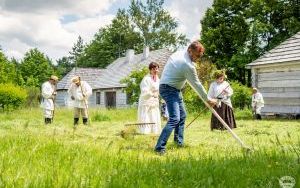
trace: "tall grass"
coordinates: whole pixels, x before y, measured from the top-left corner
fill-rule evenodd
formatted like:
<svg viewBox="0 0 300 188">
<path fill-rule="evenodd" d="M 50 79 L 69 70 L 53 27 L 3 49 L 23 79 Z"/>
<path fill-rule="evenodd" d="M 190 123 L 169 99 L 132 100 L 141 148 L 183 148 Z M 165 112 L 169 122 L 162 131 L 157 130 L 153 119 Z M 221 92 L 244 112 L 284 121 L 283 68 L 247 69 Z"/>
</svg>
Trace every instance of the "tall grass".
<svg viewBox="0 0 300 188">
<path fill-rule="evenodd" d="M 90 126 L 79 125 L 78 129 L 73 129 L 72 110 L 58 109 L 55 115 L 54 123 L 48 127 L 43 124 L 42 112 L 38 109 L 32 109 L 0 114 L 0 187 L 279 187 L 278 179 L 283 176 L 293 176 L 296 181 L 296 187 L 300 186 L 300 161 L 299 157 L 300 143 L 300 121 L 273 120 L 254 121 L 244 115 L 248 112 L 236 112 L 238 128 L 234 130 L 244 141 L 254 149 L 251 153 L 243 152 L 233 138 L 226 131 L 209 131 L 210 114 L 205 114 L 192 124 L 185 132 L 185 148 L 177 148 L 170 138 L 166 155 L 162 156 L 157 155 L 152 151 L 158 136 L 150 135 L 146 136 L 138 135 L 124 139 L 120 136 L 120 132 L 126 123 L 136 122 L 136 109 L 118 110 L 90 110 L 91 117 L 109 117 L 109 119 L 97 121 L 92 121 Z M 191 121 L 192 115 L 187 121 Z"/>
</svg>

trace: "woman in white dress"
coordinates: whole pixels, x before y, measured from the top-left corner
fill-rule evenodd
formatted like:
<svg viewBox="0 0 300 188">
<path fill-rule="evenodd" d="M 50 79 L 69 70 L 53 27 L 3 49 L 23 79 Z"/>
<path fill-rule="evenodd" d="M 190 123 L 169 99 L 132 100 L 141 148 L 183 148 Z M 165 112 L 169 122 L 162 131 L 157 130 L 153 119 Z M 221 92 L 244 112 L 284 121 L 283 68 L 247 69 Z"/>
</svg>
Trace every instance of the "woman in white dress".
<svg viewBox="0 0 300 188">
<path fill-rule="evenodd" d="M 152 133 L 155 134 L 159 134 L 161 130 L 161 122 L 159 106 L 159 79 L 158 74 L 159 66 L 156 62 L 151 62 L 149 65 L 149 69 L 150 73 L 145 76 L 140 84 L 140 88 L 141 92 L 139 99 L 138 112 L 138 122 L 142 124 L 139 128 L 139 132 L 142 134 L 148 134 Z"/>
</svg>

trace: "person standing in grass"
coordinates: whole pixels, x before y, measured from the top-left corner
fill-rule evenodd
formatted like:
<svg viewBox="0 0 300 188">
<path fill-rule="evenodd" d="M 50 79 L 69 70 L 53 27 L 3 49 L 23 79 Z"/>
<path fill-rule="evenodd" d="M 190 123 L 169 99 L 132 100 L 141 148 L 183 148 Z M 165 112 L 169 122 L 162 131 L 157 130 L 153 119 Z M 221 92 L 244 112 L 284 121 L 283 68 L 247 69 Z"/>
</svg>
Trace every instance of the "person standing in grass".
<svg viewBox="0 0 300 188">
<path fill-rule="evenodd" d="M 186 113 L 182 97 L 181 88 L 182 90 L 187 80 L 195 91 L 203 100 L 208 102 L 209 105 L 214 106 L 217 102 L 214 100 L 209 100 L 205 90 L 198 78 L 196 68 L 194 62 L 197 62 L 202 55 L 203 55 L 205 50 L 202 44 L 198 41 L 194 41 L 188 46 L 187 50 L 180 50 L 176 52 L 170 56 L 166 65 L 163 70 L 160 83 L 159 90 L 161 97 L 166 101 L 167 109 L 169 114 L 169 118 L 166 125 L 162 131 L 155 147 L 155 151 L 161 154 L 165 153 L 167 141 L 173 130 L 175 129 L 174 134 L 174 140 L 176 144 L 180 147 L 182 147 L 184 143 L 184 130 L 186 115 Z"/>
<path fill-rule="evenodd" d="M 56 85 L 58 81 L 58 77 L 53 75 L 52 75 L 49 80 L 45 82 L 42 84 L 41 93 L 42 95 L 41 108 L 43 108 L 44 112 L 44 120 L 45 124 L 49 124 L 52 123 L 54 114 L 55 104 L 55 97 L 57 93 L 56 90 Z"/>
<path fill-rule="evenodd" d="M 254 113 L 255 117 L 257 120 L 261 120 L 262 119 L 261 116 L 261 110 L 264 106 L 264 100 L 262 95 L 258 90 L 257 88 L 252 88 L 252 110 Z"/>
<path fill-rule="evenodd" d="M 159 66 L 156 62 L 151 62 L 149 65 L 149 69 L 150 73 L 145 76 L 140 84 L 140 88 L 141 92 L 139 99 L 138 110 L 138 122 L 141 123 L 145 123 L 145 124 L 140 126 L 139 131 L 140 133 L 145 134 L 151 134 L 149 133 L 159 134 L 161 130 L 161 120 L 159 106 L 159 79 L 158 74 Z M 148 123 L 154 123 L 153 125 L 151 124 L 146 124 Z"/>
<path fill-rule="evenodd" d="M 86 82 L 81 80 L 79 76 L 76 76 L 72 78 L 72 82 L 69 89 L 68 88 L 68 93 L 71 97 L 71 106 L 75 107 L 74 108 L 74 126 L 78 125 L 78 123 L 80 115 L 81 114 L 83 120 L 83 124 L 86 125 L 88 124 L 88 99 L 91 94 L 92 96 L 92 89 L 90 85 Z"/>
<path fill-rule="evenodd" d="M 214 108 L 215 110 L 219 115 L 227 124 L 231 129 L 236 128 L 236 124 L 231 102 L 230 98 L 233 93 L 233 91 L 230 85 L 226 80 L 225 82 L 226 75 L 224 70 L 218 70 L 214 72 L 213 76 L 215 80 L 216 81 L 212 82 L 208 91 L 208 99 L 213 99 L 217 100 L 217 104 Z M 212 114 L 211 119 L 211 130 L 217 129 L 220 130 L 224 130 L 226 129 L 218 119 Z"/>
</svg>

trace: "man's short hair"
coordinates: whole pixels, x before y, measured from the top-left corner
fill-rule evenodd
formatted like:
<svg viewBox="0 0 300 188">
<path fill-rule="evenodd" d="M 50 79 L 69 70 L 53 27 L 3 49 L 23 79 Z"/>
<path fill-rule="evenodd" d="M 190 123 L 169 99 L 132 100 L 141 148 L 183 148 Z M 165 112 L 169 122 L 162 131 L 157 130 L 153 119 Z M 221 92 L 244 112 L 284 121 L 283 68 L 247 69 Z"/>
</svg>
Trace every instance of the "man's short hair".
<svg viewBox="0 0 300 188">
<path fill-rule="evenodd" d="M 159 64 L 155 62 L 151 62 L 149 65 L 149 70 L 150 70 L 157 67 L 158 68 L 159 68 Z"/>
<path fill-rule="evenodd" d="M 201 52 L 204 47 L 199 41 L 193 41 L 189 46 L 188 48 L 194 51 Z"/>
</svg>

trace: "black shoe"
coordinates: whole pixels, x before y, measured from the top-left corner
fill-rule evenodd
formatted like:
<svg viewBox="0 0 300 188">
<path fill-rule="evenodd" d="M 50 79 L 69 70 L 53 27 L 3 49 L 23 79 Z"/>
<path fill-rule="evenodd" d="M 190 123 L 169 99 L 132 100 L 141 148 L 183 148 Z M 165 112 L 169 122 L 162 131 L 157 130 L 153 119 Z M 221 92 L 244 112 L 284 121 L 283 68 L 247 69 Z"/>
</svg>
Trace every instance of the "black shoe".
<svg viewBox="0 0 300 188">
<path fill-rule="evenodd" d="M 74 118 L 74 126 L 78 125 L 79 118 Z"/>
<path fill-rule="evenodd" d="M 51 124 L 51 118 L 45 118 L 45 124 Z"/>
<path fill-rule="evenodd" d="M 83 123 L 84 125 L 88 125 L 88 118 L 83 118 Z"/>
<path fill-rule="evenodd" d="M 260 114 L 256 114 L 256 118 L 257 120 L 261 120 L 262 118 Z"/>
</svg>

